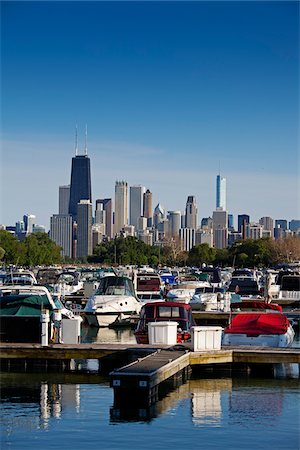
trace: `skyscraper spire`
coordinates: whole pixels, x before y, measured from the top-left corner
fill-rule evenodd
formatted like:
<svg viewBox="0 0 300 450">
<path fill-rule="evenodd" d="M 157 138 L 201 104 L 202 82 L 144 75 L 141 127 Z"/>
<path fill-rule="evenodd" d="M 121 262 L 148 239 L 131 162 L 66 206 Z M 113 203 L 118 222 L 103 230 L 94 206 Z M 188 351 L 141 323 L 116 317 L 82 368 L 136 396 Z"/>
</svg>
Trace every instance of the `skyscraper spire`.
<svg viewBox="0 0 300 450">
<path fill-rule="evenodd" d="M 75 134 L 75 156 L 77 156 L 78 152 L 78 134 L 77 125 L 76 123 Z"/>
<path fill-rule="evenodd" d="M 87 157 L 87 125 L 86 123 L 85 134 L 85 154 Z"/>
</svg>

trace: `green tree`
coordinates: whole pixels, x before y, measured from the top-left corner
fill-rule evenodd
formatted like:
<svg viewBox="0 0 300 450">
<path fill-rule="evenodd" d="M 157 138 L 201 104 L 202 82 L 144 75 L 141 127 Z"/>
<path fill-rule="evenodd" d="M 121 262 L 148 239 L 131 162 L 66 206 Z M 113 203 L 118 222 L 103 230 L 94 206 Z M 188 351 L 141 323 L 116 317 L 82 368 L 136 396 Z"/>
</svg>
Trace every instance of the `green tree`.
<svg viewBox="0 0 300 450">
<path fill-rule="evenodd" d="M 23 244 L 17 240 L 17 238 L 11 233 L 5 230 L 0 230 L 0 245 L 4 252 L 3 260 L 6 264 L 23 265 L 25 261 L 25 250 Z"/>
</svg>

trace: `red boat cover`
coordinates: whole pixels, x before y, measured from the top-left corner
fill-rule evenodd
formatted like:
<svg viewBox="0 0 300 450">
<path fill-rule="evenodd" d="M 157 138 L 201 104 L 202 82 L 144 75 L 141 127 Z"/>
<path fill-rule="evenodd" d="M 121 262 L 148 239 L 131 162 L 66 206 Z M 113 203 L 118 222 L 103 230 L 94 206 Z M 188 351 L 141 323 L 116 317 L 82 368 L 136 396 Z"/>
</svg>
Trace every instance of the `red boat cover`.
<svg viewBox="0 0 300 450">
<path fill-rule="evenodd" d="M 278 313 L 266 313 L 262 314 L 256 313 L 240 313 L 235 316 L 230 326 L 225 329 L 224 333 L 242 334 L 246 334 L 249 336 L 258 336 L 262 334 L 274 334 L 278 335 L 281 334 L 285 334 L 290 324 L 288 318 L 284 314 Z"/>
<path fill-rule="evenodd" d="M 273 303 L 267 303 L 263 301 L 256 301 L 248 300 L 250 301 L 246 301 L 231 303 L 231 306 L 230 304 L 231 309 L 251 309 L 260 310 L 260 309 L 267 310 L 265 309 L 273 310 L 282 311 L 282 307 L 280 305 Z"/>
</svg>

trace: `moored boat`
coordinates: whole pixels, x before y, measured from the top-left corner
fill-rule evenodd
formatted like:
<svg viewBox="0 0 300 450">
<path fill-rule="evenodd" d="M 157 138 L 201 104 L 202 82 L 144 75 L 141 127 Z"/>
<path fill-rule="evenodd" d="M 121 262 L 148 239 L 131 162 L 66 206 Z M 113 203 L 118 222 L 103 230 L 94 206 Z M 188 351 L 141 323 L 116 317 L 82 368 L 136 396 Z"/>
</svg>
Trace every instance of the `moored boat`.
<svg viewBox="0 0 300 450">
<path fill-rule="evenodd" d="M 148 303 L 143 306 L 140 313 L 140 317 L 136 328 L 134 332 L 136 340 L 138 344 L 145 344 L 149 343 L 148 328 L 149 323 L 158 322 L 177 322 L 177 344 L 191 340 L 191 327 L 195 325 L 190 306 L 188 304 L 176 302 L 162 302 Z"/>
<path fill-rule="evenodd" d="M 83 311 L 89 325 L 100 327 L 115 326 L 129 324 L 131 316 L 139 313 L 141 307 L 141 303 L 136 296 L 132 281 L 128 277 L 122 276 L 111 276 L 102 278 L 96 291 L 89 299 Z"/>
</svg>

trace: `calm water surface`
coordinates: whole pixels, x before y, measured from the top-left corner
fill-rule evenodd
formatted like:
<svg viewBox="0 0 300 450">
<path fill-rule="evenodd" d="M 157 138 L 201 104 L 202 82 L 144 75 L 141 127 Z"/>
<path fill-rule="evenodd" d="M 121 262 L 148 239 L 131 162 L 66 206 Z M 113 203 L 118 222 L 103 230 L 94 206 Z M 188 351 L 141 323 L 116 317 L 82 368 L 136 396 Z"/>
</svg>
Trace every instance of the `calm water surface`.
<svg viewBox="0 0 300 450">
<path fill-rule="evenodd" d="M 56 449 L 60 448 L 77 449 L 93 448 L 108 449 L 173 449 L 250 449 L 299 449 L 300 399 L 299 380 L 295 378 L 282 378 L 265 380 L 243 376 L 236 378 L 210 378 L 192 379 L 170 393 L 150 408 L 143 409 L 115 408 L 113 391 L 109 386 L 109 380 L 94 373 L 54 374 L 23 374 L 1 373 L 1 449 Z M 101 330 L 97 333 L 86 329 L 84 339 L 88 341 L 107 342 L 135 342 L 131 330 Z"/>
</svg>

